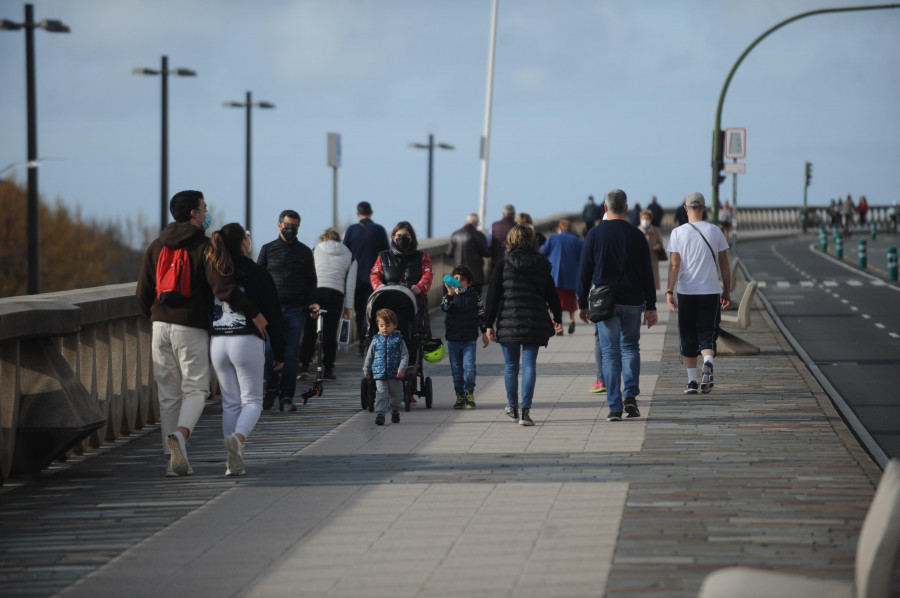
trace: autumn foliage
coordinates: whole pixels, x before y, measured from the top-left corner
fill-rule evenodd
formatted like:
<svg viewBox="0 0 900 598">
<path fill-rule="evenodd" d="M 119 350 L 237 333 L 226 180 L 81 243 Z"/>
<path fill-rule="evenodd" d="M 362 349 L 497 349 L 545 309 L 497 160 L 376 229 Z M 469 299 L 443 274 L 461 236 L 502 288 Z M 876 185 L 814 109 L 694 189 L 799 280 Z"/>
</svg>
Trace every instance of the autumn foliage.
<svg viewBox="0 0 900 598">
<path fill-rule="evenodd" d="M 41 291 L 45 293 L 136 281 L 142 254 L 125 242 L 125 234 L 131 232 L 136 226 L 110 223 L 102 224 L 83 220 L 79 210 L 72 211 L 59 199 L 52 208 L 40 202 L 40 243 Z M 27 191 L 10 179 L 0 181 L 0 297 L 25 295 L 27 291 Z M 141 242 L 148 235 L 142 234 Z"/>
</svg>

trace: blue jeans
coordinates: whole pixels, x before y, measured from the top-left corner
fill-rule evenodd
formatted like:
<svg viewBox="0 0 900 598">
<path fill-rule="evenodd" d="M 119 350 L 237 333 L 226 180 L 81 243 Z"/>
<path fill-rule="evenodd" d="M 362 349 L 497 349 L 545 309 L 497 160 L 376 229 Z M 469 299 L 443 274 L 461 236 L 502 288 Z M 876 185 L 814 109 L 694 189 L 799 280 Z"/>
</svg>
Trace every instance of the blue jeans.
<svg viewBox="0 0 900 598">
<path fill-rule="evenodd" d="M 448 341 L 447 345 L 454 388 L 457 395 L 464 395 L 466 391 L 473 392 L 475 387 L 476 371 L 476 341 Z"/>
<path fill-rule="evenodd" d="M 284 367 L 278 372 L 274 371 L 272 363 L 274 358 L 270 340 L 266 340 L 266 356 L 265 371 L 266 389 L 273 392 L 277 391 L 279 403 L 292 402 L 296 387 L 300 339 L 308 314 L 304 313 L 300 307 L 293 308 L 282 308 L 284 322 L 286 346 L 285 348 Z"/>
<path fill-rule="evenodd" d="M 605 321 L 597 323 L 602 350 L 602 362 L 603 376 L 607 389 L 607 399 L 610 412 L 623 412 L 622 383 L 624 378 L 624 396 L 629 397 L 639 396 L 640 356 L 639 343 L 643 309 L 641 306 L 627 306 L 615 305 L 615 316 Z"/>
<path fill-rule="evenodd" d="M 595 325 L 594 334 L 594 351 L 596 371 L 596 381 L 604 381 L 602 367 L 602 346 L 600 340 L 598 327 Z"/>
<path fill-rule="evenodd" d="M 527 409 L 531 407 L 536 379 L 536 359 L 540 345 L 525 345 L 515 342 L 501 344 L 505 362 L 504 374 L 508 405 L 517 408 L 519 391 L 518 386 L 519 365 L 520 353 L 521 357 L 522 386 L 521 408 Z"/>
</svg>

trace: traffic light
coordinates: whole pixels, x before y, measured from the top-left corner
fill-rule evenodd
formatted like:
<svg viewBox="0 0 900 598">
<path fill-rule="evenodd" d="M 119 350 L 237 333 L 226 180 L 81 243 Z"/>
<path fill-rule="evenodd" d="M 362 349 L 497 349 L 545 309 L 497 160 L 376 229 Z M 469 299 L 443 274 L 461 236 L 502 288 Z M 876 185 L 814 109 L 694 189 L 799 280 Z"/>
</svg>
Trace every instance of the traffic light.
<svg viewBox="0 0 900 598">
<path fill-rule="evenodd" d="M 712 185 L 716 188 L 725 180 L 726 176 L 722 171 L 724 167 L 724 164 L 722 160 L 712 160 Z"/>
<path fill-rule="evenodd" d="M 812 176 L 812 163 L 806 161 L 805 166 L 805 186 L 809 188 Z"/>
</svg>

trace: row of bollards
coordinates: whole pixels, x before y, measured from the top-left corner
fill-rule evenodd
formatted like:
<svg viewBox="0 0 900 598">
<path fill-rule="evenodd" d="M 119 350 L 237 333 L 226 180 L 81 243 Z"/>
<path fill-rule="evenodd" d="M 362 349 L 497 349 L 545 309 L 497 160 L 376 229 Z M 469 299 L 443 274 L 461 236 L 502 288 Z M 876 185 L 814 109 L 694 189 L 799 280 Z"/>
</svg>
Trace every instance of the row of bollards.
<svg viewBox="0 0 900 598">
<path fill-rule="evenodd" d="M 897 247 L 891 246 L 887 248 L 887 263 L 888 279 L 891 281 L 898 281 L 898 252 Z M 840 260 L 843 260 L 843 236 L 835 225 L 833 229 L 833 239 L 835 250 L 835 257 Z M 865 238 L 858 241 L 858 267 L 864 269 L 867 267 L 867 242 Z M 823 252 L 827 252 L 828 246 L 828 233 L 825 226 L 819 226 L 819 249 Z M 875 226 L 873 222 L 870 236 L 873 241 L 876 237 Z"/>
</svg>

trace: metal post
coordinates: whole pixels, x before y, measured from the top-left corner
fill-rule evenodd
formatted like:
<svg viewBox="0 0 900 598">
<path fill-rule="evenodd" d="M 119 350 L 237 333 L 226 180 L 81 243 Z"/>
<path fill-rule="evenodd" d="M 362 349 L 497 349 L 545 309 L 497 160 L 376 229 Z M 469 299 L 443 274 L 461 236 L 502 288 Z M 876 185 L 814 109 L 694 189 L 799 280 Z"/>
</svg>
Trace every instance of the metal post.
<svg viewBox="0 0 900 598">
<path fill-rule="evenodd" d="M 738 203 L 737 196 L 737 174 L 733 173 L 733 180 L 732 209 L 733 215 L 730 221 L 732 225 L 731 232 L 732 250 L 733 256 L 737 256 L 737 238 L 738 234 L 737 227 L 737 207 Z M 737 163 L 737 159 L 734 159 L 734 163 Z"/>
<path fill-rule="evenodd" d="M 498 5 L 499 0 L 493 0 L 492 7 L 491 36 L 490 34 L 485 115 L 483 133 L 481 138 L 480 157 L 482 162 L 479 207 L 479 216 L 482 229 L 486 228 L 486 197 L 489 159 L 490 139 L 493 81 L 493 76 L 495 57 Z"/>
<path fill-rule="evenodd" d="M 333 170 L 333 227 L 336 231 L 338 228 L 338 167 L 334 165 Z"/>
<path fill-rule="evenodd" d="M 246 97 L 246 188 L 245 211 L 245 230 L 252 230 L 251 219 L 251 115 L 252 101 L 251 92 L 247 90 Z"/>
<path fill-rule="evenodd" d="M 427 238 L 432 238 L 433 189 L 433 165 L 434 143 L 434 134 L 429 134 L 428 157 L 428 182 L 427 215 Z"/>
<path fill-rule="evenodd" d="M 28 162 L 27 214 L 28 294 L 39 294 L 41 290 L 40 261 L 39 208 L 38 183 L 37 144 L 36 88 L 35 77 L 34 32 L 33 4 L 25 4 L 26 71 L 27 97 L 27 148 Z"/>
<path fill-rule="evenodd" d="M 160 74 L 162 83 L 162 92 L 161 151 L 161 203 L 160 230 L 164 229 L 168 221 L 168 166 L 167 149 L 168 145 L 167 124 L 167 85 L 168 69 L 167 56 L 163 54 Z"/>
</svg>

